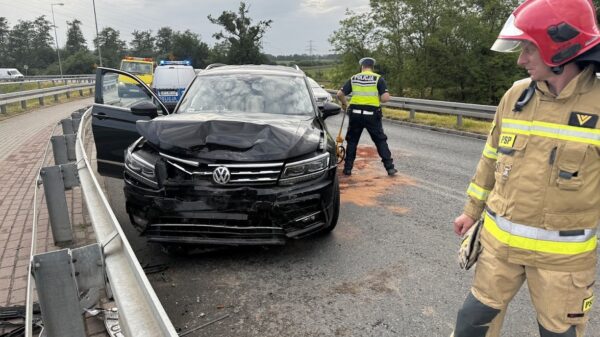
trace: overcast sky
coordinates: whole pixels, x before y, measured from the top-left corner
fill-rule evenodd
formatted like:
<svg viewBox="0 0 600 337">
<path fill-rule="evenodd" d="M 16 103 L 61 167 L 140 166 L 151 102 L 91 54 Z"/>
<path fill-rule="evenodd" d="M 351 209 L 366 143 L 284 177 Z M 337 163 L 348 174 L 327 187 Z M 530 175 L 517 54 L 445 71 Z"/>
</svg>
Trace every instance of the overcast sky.
<svg viewBox="0 0 600 337">
<path fill-rule="evenodd" d="M 334 30 L 338 29 L 340 20 L 344 18 L 346 8 L 359 12 L 367 12 L 369 0 L 249 0 L 245 2 L 250 6 L 250 16 L 255 24 L 260 20 L 272 19 L 273 23 L 263 39 L 264 52 L 275 55 L 300 54 L 308 54 L 312 40 L 313 54 L 328 54 L 331 48 L 327 40 Z M 167 26 L 180 31 L 188 29 L 200 35 L 202 40 L 212 46 L 215 42 L 212 35 L 222 27 L 211 23 L 206 19 L 209 14 L 216 18 L 225 10 L 237 12 L 240 0 L 96 0 L 96 8 L 99 30 L 105 27 L 112 27 L 120 31 L 121 38 L 129 42 L 133 30 L 152 30 L 154 34 L 160 27 Z M 95 31 L 92 0 L 0 0 L 0 16 L 7 18 L 11 27 L 21 20 L 31 20 L 43 14 L 52 22 L 51 4 L 63 2 L 64 6 L 53 6 L 56 22 L 59 45 L 63 48 L 66 38 L 66 22 L 78 18 L 82 23 L 82 29 L 90 50 Z"/>
</svg>

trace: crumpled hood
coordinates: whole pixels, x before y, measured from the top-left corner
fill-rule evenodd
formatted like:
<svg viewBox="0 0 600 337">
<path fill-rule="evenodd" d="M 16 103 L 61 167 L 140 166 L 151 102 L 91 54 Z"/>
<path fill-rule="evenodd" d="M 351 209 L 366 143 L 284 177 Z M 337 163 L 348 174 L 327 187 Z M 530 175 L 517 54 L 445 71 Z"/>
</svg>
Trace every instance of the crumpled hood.
<svg viewBox="0 0 600 337">
<path fill-rule="evenodd" d="M 191 158 L 214 160 L 253 161 L 263 161 L 282 160 L 316 151 L 321 138 L 321 130 L 315 117 L 248 113 L 201 113 L 193 114 L 176 114 L 157 118 L 147 121 L 139 120 L 136 124 L 137 130 L 147 141 L 164 152 L 175 155 L 181 155 Z"/>
</svg>

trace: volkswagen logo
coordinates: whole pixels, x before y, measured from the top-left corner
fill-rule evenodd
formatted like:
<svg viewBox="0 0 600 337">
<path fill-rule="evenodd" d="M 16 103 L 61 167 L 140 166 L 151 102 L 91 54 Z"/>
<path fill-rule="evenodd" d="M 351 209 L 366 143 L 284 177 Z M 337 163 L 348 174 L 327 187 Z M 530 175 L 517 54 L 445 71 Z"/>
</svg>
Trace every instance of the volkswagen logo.
<svg viewBox="0 0 600 337">
<path fill-rule="evenodd" d="M 231 176 L 229 171 L 227 167 L 221 166 L 216 168 L 213 172 L 213 179 L 217 184 L 221 184 L 222 185 L 227 184 L 230 180 Z"/>
</svg>

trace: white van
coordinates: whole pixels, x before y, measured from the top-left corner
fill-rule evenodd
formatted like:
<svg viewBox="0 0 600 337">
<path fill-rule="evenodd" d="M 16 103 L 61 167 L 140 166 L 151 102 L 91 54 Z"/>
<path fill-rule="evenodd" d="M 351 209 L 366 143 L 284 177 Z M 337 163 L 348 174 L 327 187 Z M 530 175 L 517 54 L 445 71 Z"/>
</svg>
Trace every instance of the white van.
<svg viewBox="0 0 600 337">
<path fill-rule="evenodd" d="M 184 91 L 196 76 L 196 72 L 189 61 L 161 61 L 155 70 L 152 86 L 154 91 L 166 107 L 171 111 L 173 110 L 183 95 Z"/>
<path fill-rule="evenodd" d="M 0 68 L 0 79 L 22 79 L 25 77 L 15 68 Z"/>
</svg>

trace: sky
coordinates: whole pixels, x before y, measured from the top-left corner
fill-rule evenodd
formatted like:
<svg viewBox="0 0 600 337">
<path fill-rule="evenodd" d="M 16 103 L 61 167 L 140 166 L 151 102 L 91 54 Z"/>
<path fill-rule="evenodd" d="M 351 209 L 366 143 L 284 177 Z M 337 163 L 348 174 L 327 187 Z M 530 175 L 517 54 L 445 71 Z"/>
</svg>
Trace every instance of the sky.
<svg viewBox="0 0 600 337">
<path fill-rule="evenodd" d="M 327 40 L 334 31 L 339 28 L 339 21 L 345 17 L 346 8 L 356 12 L 367 12 L 369 0 L 246 0 L 250 10 L 249 15 L 255 25 L 260 20 L 274 20 L 263 39 L 263 52 L 275 55 L 306 54 L 315 54 L 327 54 L 331 52 L 331 47 Z M 224 10 L 237 12 L 240 0 L 95 0 L 98 28 L 111 27 L 120 31 L 122 39 L 128 42 L 132 39 L 131 32 L 135 30 L 152 30 L 154 35 L 159 28 L 166 26 L 182 31 L 188 29 L 200 35 L 202 41 L 211 46 L 216 42 L 212 35 L 221 30 L 221 26 L 210 23 L 206 16 L 218 17 Z M 66 39 L 66 22 L 76 18 L 82 21 L 82 29 L 89 49 L 95 36 L 94 12 L 92 0 L 0 0 L 0 17 L 7 18 L 10 28 L 20 20 L 32 20 L 44 14 L 52 22 L 52 7 L 56 22 L 59 46 L 64 47 Z M 62 6 L 50 4 L 65 3 Z"/>
</svg>

